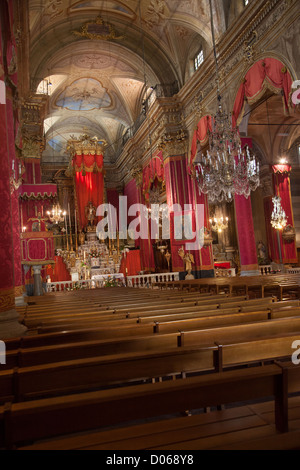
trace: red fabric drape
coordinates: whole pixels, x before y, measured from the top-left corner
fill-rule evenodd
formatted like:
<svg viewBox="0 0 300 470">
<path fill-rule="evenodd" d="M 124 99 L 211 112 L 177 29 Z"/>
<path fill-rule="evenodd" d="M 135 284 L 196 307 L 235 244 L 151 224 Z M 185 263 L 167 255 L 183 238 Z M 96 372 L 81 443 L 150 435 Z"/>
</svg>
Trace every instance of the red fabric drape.
<svg viewBox="0 0 300 470">
<path fill-rule="evenodd" d="M 73 160 L 73 162 L 74 168 L 76 172 L 79 172 L 83 170 L 89 172 L 93 171 L 102 172 L 103 168 L 103 155 L 81 154 L 76 154 Z"/>
<path fill-rule="evenodd" d="M 62 257 L 58 256 L 54 256 L 55 264 L 54 268 L 51 268 L 47 270 L 47 274 L 50 274 L 51 280 L 53 282 L 71 281 L 71 276 Z"/>
<path fill-rule="evenodd" d="M 13 0 L 0 1 L 0 80 L 5 82 L 4 87 L 5 100 L 6 104 L 0 104 L 0 153 L 1 169 L 0 182 L 1 204 L 1 225 L 2 229 L 1 233 L 0 254 L 1 264 L 3 268 L 0 275 L 0 301 L 0 310 L 8 310 L 13 307 L 14 301 L 14 296 L 6 297 L 5 290 L 8 288 L 20 287 L 23 283 L 23 278 L 21 262 L 20 223 L 18 197 L 18 192 L 14 191 L 11 195 L 9 182 L 11 176 L 18 177 L 18 161 L 16 157 L 15 144 L 20 145 L 16 138 L 19 125 L 19 107 L 14 105 L 13 101 L 16 97 L 18 79 L 17 66 L 12 71 L 12 66 L 17 64 L 16 55 L 16 45 L 13 26 L 14 22 L 13 7 Z M 12 166 L 14 162 L 15 174 L 13 176 Z M 13 62 L 13 56 L 16 58 Z"/>
<path fill-rule="evenodd" d="M 41 184 L 42 180 L 41 176 L 41 172 L 40 161 L 27 161 L 25 164 L 25 174 L 24 176 L 25 184 Z"/>
<path fill-rule="evenodd" d="M 164 170 L 163 155 L 161 150 L 156 156 L 152 158 L 149 164 L 144 168 L 143 173 L 143 194 L 147 202 L 149 199 L 149 193 L 151 186 L 156 180 L 160 182 L 164 181 Z"/>
<path fill-rule="evenodd" d="M 107 199 L 107 203 L 112 205 L 116 210 L 117 214 L 117 221 L 119 221 L 119 197 L 120 195 L 117 189 L 111 189 L 107 188 L 106 193 Z"/>
<path fill-rule="evenodd" d="M 245 76 L 243 83 L 241 84 L 237 94 L 233 109 L 232 122 L 233 120 L 233 126 L 237 126 L 239 123 L 239 118 L 244 106 L 245 98 L 247 98 L 248 103 L 251 104 L 257 101 L 263 94 L 267 88 L 279 90 L 283 91 L 284 110 L 288 110 L 289 97 L 291 90 L 291 86 L 293 81 L 290 74 L 283 63 L 273 58 L 265 58 L 255 63 L 250 69 Z"/>
<path fill-rule="evenodd" d="M 138 189 L 135 179 L 133 179 L 125 186 L 124 190 L 124 194 L 127 198 L 127 205 L 128 209 L 129 209 L 131 205 L 140 203 L 139 202 L 139 198 Z M 128 216 L 128 225 L 129 225 L 131 221 L 135 219 L 135 217 L 133 216 Z"/>
<path fill-rule="evenodd" d="M 85 215 L 85 209 L 89 202 L 92 202 L 96 208 L 103 203 L 104 195 L 104 181 L 103 172 L 86 172 L 85 177 L 82 173 L 82 171 L 77 171 L 75 174 L 75 184 L 77 200 L 77 208 L 78 212 L 79 224 L 81 229 L 87 225 L 88 221 Z M 84 158 L 89 157 L 95 161 L 99 156 L 85 155 Z M 103 162 L 103 157 L 102 157 L 101 161 Z M 81 158 L 83 156 L 77 156 Z"/>
<path fill-rule="evenodd" d="M 170 158 L 165 163 L 165 169 L 166 187 L 167 201 L 168 205 L 179 204 L 184 211 L 184 204 L 191 204 L 192 208 L 191 212 L 193 231 L 196 229 L 195 209 L 197 204 L 204 204 L 204 226 L 208 227 L 208 221 L 209 217 L 207 199 L 205 195 L 199 195 L 199 191 L 196 187 L 195 182 L 188 173 L 187 168 L 187 162 L 185 158 L 179 156 Z M 211 247 L 204 247 L 200 250 L 192 251 L 195 262 L 193 266 L 193 270 L 198 271 L 208 271 L 213 270 L 213 264 L 212 251 Z M 182 241 L 174 239 L 174 214 L 171 213 L 170 229 L 172 261 L 172 266 L 174 271 L 184 271 L 184 263 L 178 254 L 179 247 L 186 245 L 187 241 Z"/>
<path fill-rule="evenodd" d="M 217 262 L 215 263 L 214 264 L 215 268 L 226 269 L 230 269 L 231 265 L 230 267 L 230 262 L 226 262 L 220 263 L 222 262 Z"/>
<path fill-rule="evenodd" d="M 277 165 L 272 167 L 273 171 L 274 190 L 275 194 L 281 198 L 281 204 L 286 214 L 287 218 L 287 224 L 294 227 L 294 222 L 292 206 L 291 198 L 290 183 L 289 172 L 291 171 L 291 167 L 287 165 Z M 291 242 L 286 242 L 282 237 L 282 231 L 280 231 L 280 240 L 283 262 L 286 263 L 297 263 L 298 261 L 295 241 Z"/>
<path fill-rule="evenodd" d="M 273 175 L 273 180 L 274 194 L 281 197 L 281 205 L 286 213 L 288 225 L 294 226 L 293 213 L 292 208 L 290 188 L 290 182 L 289 173 L 291 170 L 291 166 L 287 165 L 277 165 L 272 167 Z M 272 261 L 280 264 L 280 257 L 277 232 L 271 225 L 271 216 L 273 209 L 273 203 L 271 195 L 270 197 L 264 199 L 264 206 L 266 225 L 266 229 L 269 255 Z M 282 231 L 279 231 L 279 241 L 281 249 L 283 263 L 297 263 L 298 261 L 295 242 L 288 243 L 282 239 Z"/>
<path fill-rule="evenodd" d="M 199 141 L 202 146 L 206 144 L 208 140 L 208 135 L 209 131 L 212 131 L 212 117 L 208 115 L 206 115 L 201 118 L 194 133 L 192 141 L 190 160 L 189 164 L 191 168 L 196 156 L 197 150 L 197 141 L 198 143 Z"/>
<path fill-rule="evenodd" d="M 131 276 L 138 275 L 138 274 L 141 270 L 141 263 L 140 250 L 132 250 L 123 255 L 121 262 L 120 269 L 120 273 L 123 273 L 125 277 L 126 276 Z"/>
<path fill-rule="evenodd" d="M 234 196 L 237 232 L 238 238 L 241 269 L 243 271 L 249 271 L 258 269 L 258 263 L 254 229 L 252 213 L 251 198 L 246 199 L 244 196 L 236 195 Z"/>
</svg>

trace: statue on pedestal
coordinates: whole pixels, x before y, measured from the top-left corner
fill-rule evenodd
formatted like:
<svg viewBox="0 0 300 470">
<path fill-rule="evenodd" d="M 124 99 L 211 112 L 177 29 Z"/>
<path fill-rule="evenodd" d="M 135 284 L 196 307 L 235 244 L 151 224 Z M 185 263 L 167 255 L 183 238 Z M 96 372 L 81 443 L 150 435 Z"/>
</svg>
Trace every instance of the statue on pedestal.
<svg viewBox="0 0 300 470">
<path fill-rule="evenodd" d="M 85 242 L 85 233 L 81 230 L 79 234 L 79 241 L 80 245 L 83 245 Z"/>
<path fill-rule="evenodd" d="M 96 218 L 96 208 L 94 207 L 92 202 L 90 201 L 86 207 L 85 208 L 85 215 L 88 221 L 87 227 L 87 231 L 95 231 L 96 228 L 94 222 Z"/>
<path fill-rule="evenodd" d="M 195 264 L 194 257 L 191 253 L 187 253 L 184 251 L 184 247 L 183 246 L 179 249 L 178 253 L 179 255 L 185 263 L 185 268 L 187 272 L 187 274 L 185 278 L 186 280 L 193 279 L 194 279 L 194 276 L 191 274 L 192 270 L 192 264 Z"/>
</svg>

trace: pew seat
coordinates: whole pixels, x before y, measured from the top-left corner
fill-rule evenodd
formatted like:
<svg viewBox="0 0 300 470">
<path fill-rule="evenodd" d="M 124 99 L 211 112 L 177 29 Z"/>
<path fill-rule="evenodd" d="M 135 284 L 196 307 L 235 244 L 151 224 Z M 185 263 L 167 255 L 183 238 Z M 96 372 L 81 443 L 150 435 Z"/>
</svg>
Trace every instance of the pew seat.
<svg viewBox="0 0 300 470">
<path fill-rule="evenodd" d="M 197 410 L 208 407 L 258 400 L 272 399 L 275 403 L 274 410 L 274 420 L 277 432 L 289 433 L 289 413 L 288 404 L 290 395 L 300 391 L 300 367 L 293 364 L 279 364 L 251 368 L 246 370 L 230 371 L 207 376 L 195 377 L 160 383 L 140 385 L 111 390 L 106 390 L 33 401 L 25 403 L 6 403 L 0 410 L 0 446 L 9 449 L 36 443 L 40 440 L 87 431 L 102 429 L 106 426 L 131 424 L 135 421 L 162 417 L 187 410 Z M 248 426 L 257 427 L 265 424 L 261 418 L 250 413 Z M 214 429 L 222 431 L 222 422 L 218 421 Z M 232 429 L 232 431 L 242 431 L 243 427 Z M 184 434 L 186 441 L 191 434 Z"/>
</svg>

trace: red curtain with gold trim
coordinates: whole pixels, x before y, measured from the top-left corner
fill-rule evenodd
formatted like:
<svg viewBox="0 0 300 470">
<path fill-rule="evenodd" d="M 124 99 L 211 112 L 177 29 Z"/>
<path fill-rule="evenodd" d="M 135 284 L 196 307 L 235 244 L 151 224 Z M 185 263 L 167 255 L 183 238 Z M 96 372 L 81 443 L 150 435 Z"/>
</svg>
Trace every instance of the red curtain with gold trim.
<svg viewBox="0 0 300 470">
<path fill-rule="evenodd" d="M 292 206 L 290 184 L 290 177 L 291 165 L 272 165 L 274 188 L 274 193 L 281 198 L 281 203 L 282 207 L 286 214 L 287 218 L 287 224 L 294 227 L 294 222 Z M 289 242 L 285 241 L 282 236 L 282 231 L 279 231 L 279 236 L 281 248 L 283 263 L 297 263 L 298 261 L 296 249 L 296 245 L 295 241 Z M 279 262 L 278 247 L 278 243 L 275 243 L 276 248 L 275 257 L 274 255 L 275 260 Z M 276 230 L 271 227 L 272 234 L 272 238 L 275 238 L 277 240 Z M 273 204 L 272 209 L 273 211 Z"/>
<path fill-rule="evenodd" d="M 190 162 L 189 163 L 191 168 L 193 163 L 196 156 L 197 150 L 197 144 L 199 141 L 202 146 L 206 144 L 208 141 L 208 133 L 212 131 L 212 117 L 209 115 L 207 115 L 202 117 L 199 121 L 196 129 L 193 136 L 191 148 Z"/>
<path fill-rule="evenodd" d="M 291 90 L 291 86 L 293 81 L 291 76 L 284 64 L 276 59 L 272 58 L 265 58 L 255 63 L 246 74 L 243 82 L 238 91 L 234 105 L 232 118 L 233 126 L 239 125 L 239 119 L 243 110 L 246 97 L 249 104 L 256 102 L 264 93 L 266 89 L 274 90 L 274 92 L 282 91 L 284 108 L 285 113 L 287 112 L 289 104 L 289 98 Z"/>
<path fill-rule="evenodd" d="M 151 187 L 151 185 L 157 181 L 162 183 L 164 180 L 164 168 L 163 155 L 161 150 L 156 156 L 152 158 L 150 162 L 143 170 L 143 194 L 147 203 L 149 200 L 149 194 Z"/>
<path fill-rule="evenodd" d="M 104 186 L 103 163 L 103 155 L 83 155 L 76 154 L 73 160 L 73 165 L 75 172 L 75 181 L 77 210 L 80 229 L 86 228 L 88 221 L 85 215 L 85 209 L 90 201 L 96 208 L 103 203 L 104 197 Z"/>
<path fill-rule="evenodd" d="M 87 172 L 93 172 L 98 173 L 98 172 L 102 173 L 103 169 L 103 155 L 83 154 L 76 154 L 73 160 L 73 163 L 75 171 L 78 172 L 84 171 Z"/>
</svg>

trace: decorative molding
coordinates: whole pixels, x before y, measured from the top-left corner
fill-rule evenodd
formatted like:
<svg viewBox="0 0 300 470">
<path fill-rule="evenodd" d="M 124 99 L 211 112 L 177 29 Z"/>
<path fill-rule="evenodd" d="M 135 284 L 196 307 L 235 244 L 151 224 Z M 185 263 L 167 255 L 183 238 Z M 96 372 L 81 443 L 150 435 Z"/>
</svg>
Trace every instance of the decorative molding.
<svg viewBox="0 0 300 470">
<path fill-rule="evenodd" d="M 84 155 L 103 155 L 105 147 L 107 146 L 107 142 L 103 139 L 99 140 L 97 136 L 91 137 L 85 134 L 77 138 L 71 134 L 71 139 L 67 143 L 67 147 L 66 151 L 73 157 L 75 154 Z"/>
<path fill-rule="evenodd" d="M 101 16 L 99 16 L 93 21 L 89 21 L 83 24 L 80 30 L 73 30 L 72 33 L 76 36 L 81 38 L 85 38 L 91 40 L 119 40 L 124 39 L 124 36 L 117 36 L 114 28 L 112 24 L 103 20 Z"/>
</svg>

